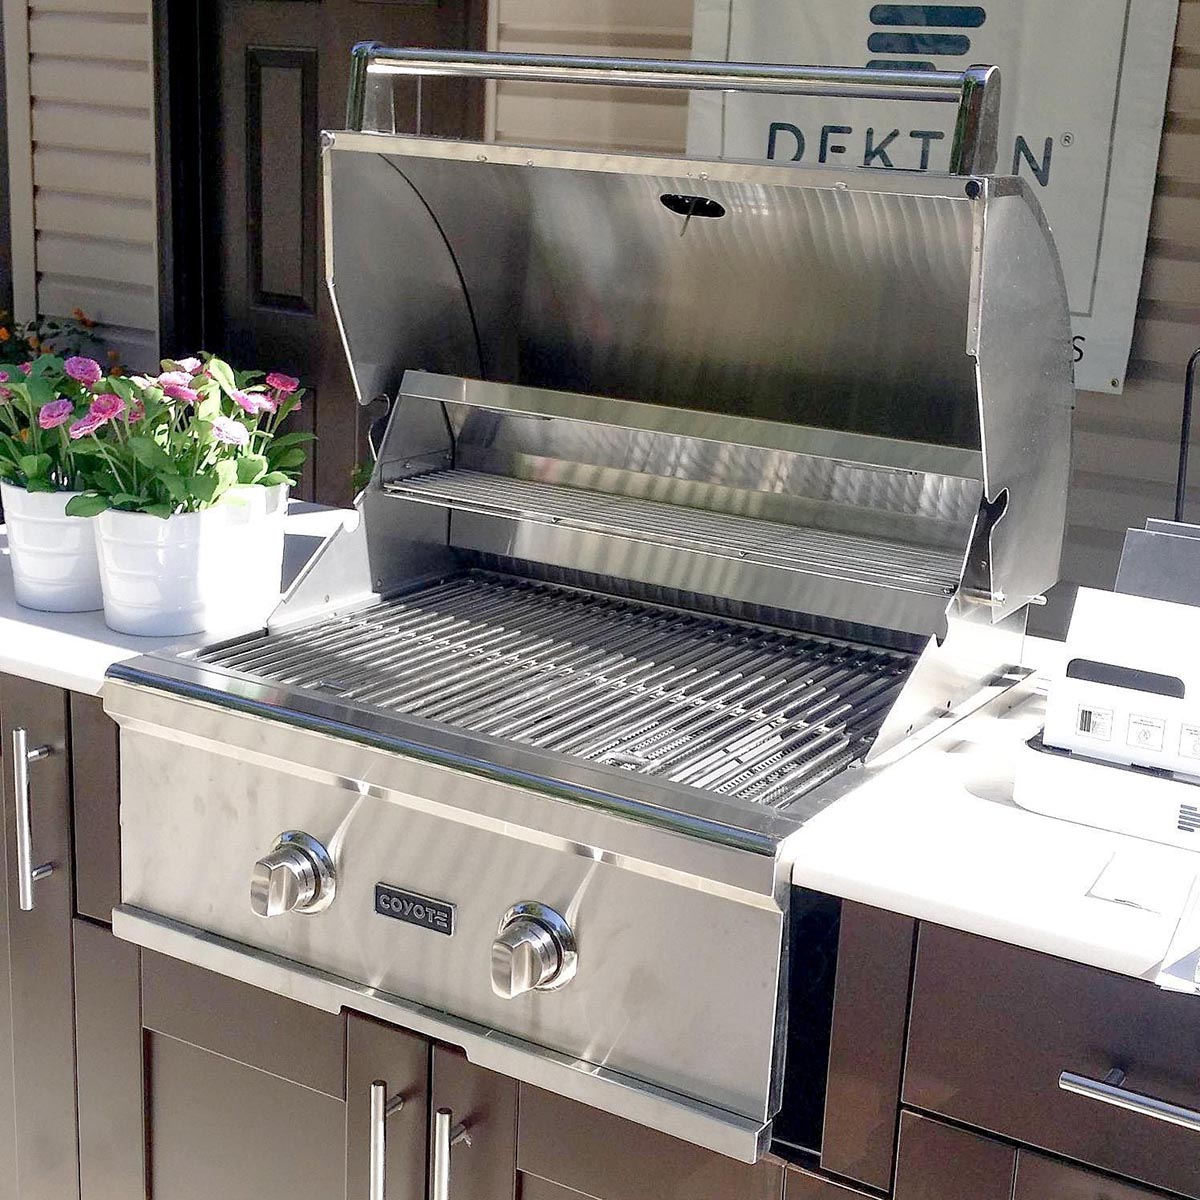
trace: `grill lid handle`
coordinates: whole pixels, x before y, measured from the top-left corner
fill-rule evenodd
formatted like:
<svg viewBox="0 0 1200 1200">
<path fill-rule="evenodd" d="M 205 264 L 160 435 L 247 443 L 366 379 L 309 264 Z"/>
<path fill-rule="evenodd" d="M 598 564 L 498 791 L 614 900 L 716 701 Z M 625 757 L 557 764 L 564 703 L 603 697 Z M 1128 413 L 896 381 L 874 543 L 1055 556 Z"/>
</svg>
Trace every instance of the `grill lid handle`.
<svg viewBox="0 0 1200 1200">
<path fill-rule="evenodd" d="M 996 170 L 1001 72 L 994 66 L 977 65 L 958 72 L 713 62 L 706 61 L 396 48 L 365 41 L 353 49 L 347 125 L 354 132 L 369 128 L 368 111 L 390 112 L 390 95 L 380 104 L 378 86 L 390 76 L 451 77 L 557 84 L 574 84 L 952 103 L 959 107 L 951 153 L 951 174 L 962 175 L 987 174 Z"/>
</svg>

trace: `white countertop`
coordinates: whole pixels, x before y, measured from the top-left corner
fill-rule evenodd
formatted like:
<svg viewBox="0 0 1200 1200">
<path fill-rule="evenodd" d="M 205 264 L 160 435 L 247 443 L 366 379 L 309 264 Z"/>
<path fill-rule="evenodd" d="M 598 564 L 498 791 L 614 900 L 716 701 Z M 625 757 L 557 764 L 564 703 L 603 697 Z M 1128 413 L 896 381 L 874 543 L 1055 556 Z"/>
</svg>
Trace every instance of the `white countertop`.
<svg viewBox="0 0 1200 1200">
<path fill-rule="evenodd" d="M 1154 977 L 1175 932 L 1187 896 L 1200 871 L 1200 855 L 1039 815 L 1015 806 L 1012 780 L 1025 742 L 1042 728 L 1043 696 L 1028 688 L 1003 696 L 881 772 L 813 818 L 795 839 L 794 882 L 820 891 L 1130 975 Z M 182 641 L 130 637 L 107 630 L 101 614 L 55 615 L 23 609 L 15 603 L 6 545 L 0 525 L 0 670 L 79 692 L 97 695 L 110 664 L 167 646 L 192 647 L 213 639 L 209 634 Z M 289 516 L 285 577 L 290 581 L 347 513 L 296 504 Z M 1030 641 L 1028 656 L 1044 668 L 1061 652 L 1060 644 Z"/>
<path fill-rule="evenodd" d="M 1002 697 L 886 769 L 811 819 L 798 836 L 793 882 L 820 891 L 1133 976 L 1155 978 L 1165 956 L 1200 868 L 1200 854 L 1029 812 L 1015 805 L 1012 788 L 1020 756 L 1034 754 L 1024 744 L 1043 728 L 1044 685 Z M 1030 642 L 1032 657 L 1045 669 L 1062 644 Z"/>
<path fill-rule="evenodd" d="M 16 604 L 4 526 L 0 525 L 0 671 L 86 694 L 99 694 L 106 671 L 113 663 L 171 646 L 192 648 L 213 640 L 212 635 L 198 635 L 189 639 L 153 639 L 120 634 L 108 629 L 100 612 L 76 614 L 40 613 Z M 347 511 L 294 502 L 287 515 L 284 581 L 289 584 L 327 536 L 349 515 Z"/>
</svg>

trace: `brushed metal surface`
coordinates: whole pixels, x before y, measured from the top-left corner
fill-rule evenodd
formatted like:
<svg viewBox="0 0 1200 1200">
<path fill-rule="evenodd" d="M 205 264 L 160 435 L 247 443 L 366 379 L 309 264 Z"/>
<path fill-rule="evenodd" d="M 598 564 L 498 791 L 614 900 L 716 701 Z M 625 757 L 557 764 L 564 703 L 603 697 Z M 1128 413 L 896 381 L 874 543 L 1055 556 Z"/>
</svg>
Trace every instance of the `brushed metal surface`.
<svg viewBox="0 0 1200 1200">
<path fill-rule="evenodd" d="M 350 706 L 384 709 L 711 792 L 734 802 L 785 807 L 865 754 L 913 665 L 909 655 L 765 629 L 497 576 L 469 573 L 373 607 L 286 633 L 245 639 L 198 655 L 196 661 L 289 689 L 329 695 Z"/>
<path fill-rule="evenodd" d="M 604 840 L 590 839 L 591 813 L 554 799 L 515 792 L 476 777 L 415 762 L 206 706 L 155 697 L 162 723 L 151 727 L 114 712 L 122 727 L 123 903 L 395 996 L 764 1123 L 778 1104 L 779 1074 L 776 1040 L 785 916 L 775 890 L 786 891 L 785 865 L 764 895 L 723 884 L 705 873 L 705 845 L 679 838 L 692 869 L 666 872 L 649 858 L 651 869 L 611 854 Z M 505 1001 L 492 992 L 488 962 L 499 921 L 514 903 L 531 895 L 565 915 L 577 937 L 579 971 L 565 988 Z M 337 899 L 325 912 L 261 920 L 251 911 L 246 890 L 253 864 L 283 828 L 301 827 L 329 848 L 339 879 Z M 455 936 L 447 937 L 375 915 L 375 885 L 382 882 L 457 904 Z M 555 818 L 575 818 L 583 853 L 565 854 L 545 835 Z M 194 876 L 197 844 L 206 847 L 203 886 Z M 315 752 L 325 770 L 304 765 Z"/>
<path fill-rule="evenodd" d="M 756 1163 L 768 1147 L 770 1126 L 625 1076 L 606 1067 L 560 1055 L 500 1033 L 280 957 L 123 904 L 114 913 L 114 932 L 122 939 L 185 961 L 202 962 L 207 969 L 334 1014 L 350 1009 L 463 1048 L 471 1062 L 515 1080 L 579 1099 L 582 1103 L 743 1162 Z M 368 1161 L 365 1152 L 360 1158 L 365 1171 Z"/>
</svg>

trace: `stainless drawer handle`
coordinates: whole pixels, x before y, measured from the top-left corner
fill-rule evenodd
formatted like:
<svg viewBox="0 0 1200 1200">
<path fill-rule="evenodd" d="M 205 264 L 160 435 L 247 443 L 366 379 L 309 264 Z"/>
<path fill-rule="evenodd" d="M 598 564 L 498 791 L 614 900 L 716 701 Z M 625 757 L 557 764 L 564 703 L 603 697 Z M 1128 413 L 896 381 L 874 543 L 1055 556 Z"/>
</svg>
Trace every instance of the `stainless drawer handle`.
<svg viewBox="0 0 1200 1200">
<path fill-rule="evenodd" d="M 434 1121 L 430 1195 L 430 1200 L 450 1200 L 450 1172 L 452 1147 L 461 1144 L 470 1147 L 471 1138 L 465 1123 L 453 1124 L 453 1113 L 448 1107 L 436 1110 Z"/>
<path fill-rule="evenodd" d="M 386 1200 L 386 1122 L 388 1117 L 400 1111 L 404 1106 L 405 1100 L 403 1095 L 397 1095 L 389 1101 L 387 1095 L 387 1084 L 383 1081 L 374 1081 L 370 1088 L 369 1163 L 369 1200 Z"/>
<path fill-rule="evenodd" d="M 13 772 L 16 807 L 16 840 L 19 906 L 21 911 L 28 912 L 34 910 L 34 884 L 50 875 L 54 869 L 52 864 L 33 866 L 30 802 L 31 785 L 29 769 L 32 764 L 48 757 L 52 752 L 51 747 L 44 745 L 29 749 L 27 731 L 23 728 L 15 728 L 12 733 L 13 753 Z"/>
<path fill-rule="evenodd" d="M 1069 1072 L 1061 1072 L 1058 1084 L 1062 1090 L 1148 1117 L 1177 1125 L 1200 1133 L 1200 1112 L 1128 1090 L 1123 1086 L 1126 1078 L 1124 1071 L 1113 1069 L 1100 1081 Z"/>
</svg>

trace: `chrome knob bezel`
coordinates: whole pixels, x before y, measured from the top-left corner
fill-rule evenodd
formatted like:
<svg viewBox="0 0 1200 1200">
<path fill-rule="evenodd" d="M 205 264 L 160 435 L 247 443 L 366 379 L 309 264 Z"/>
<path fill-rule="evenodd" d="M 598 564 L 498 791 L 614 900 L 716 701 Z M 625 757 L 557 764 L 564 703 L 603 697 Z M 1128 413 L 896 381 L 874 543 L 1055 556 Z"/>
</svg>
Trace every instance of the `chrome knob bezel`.
<svg viewBox="0 0 1200 1200">
<path fill-rule="evenodd" d="M 297 853 L 311 870 L 313 878 L 312 895 L 308 901 L 298 904 L 287 912 L 270 914 L 255 913 L 263 919 L 270 919 L 290 913 L 313 914 L 325 910 L 332 904 L 336 893 L 336 875 L 333 861 L 327 850 L 319 841 L 302 831 L 288 831 L 281 834 L 274 843 L 269 854 L 256 863 L 256 869 L 272 855 L 282 849 Z"/>
<path fill-rule="evenodd" d="M 559 968 L 542 983 L 517 995 L 528 995 L 537 992 L 548 992 L 560 989 L 572 981 L 578 971 L 578 951 L 575 937 L 570 925 L 557 911 L 541 903 L 525 901 L 515 904 L 506 912 L 498 927 L 497 939 L 501 938 L 514 927 L 524 922 L 533 923 L 550 935 L 558 954 Z M 513 1000 L 519 996 L 505 997 Z"/>
</svg>

